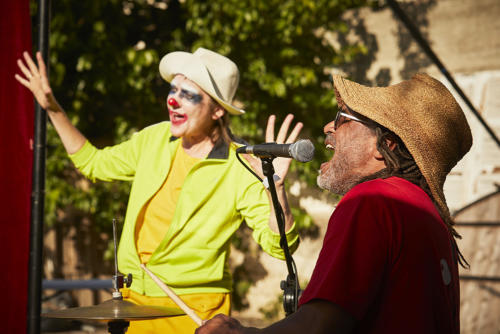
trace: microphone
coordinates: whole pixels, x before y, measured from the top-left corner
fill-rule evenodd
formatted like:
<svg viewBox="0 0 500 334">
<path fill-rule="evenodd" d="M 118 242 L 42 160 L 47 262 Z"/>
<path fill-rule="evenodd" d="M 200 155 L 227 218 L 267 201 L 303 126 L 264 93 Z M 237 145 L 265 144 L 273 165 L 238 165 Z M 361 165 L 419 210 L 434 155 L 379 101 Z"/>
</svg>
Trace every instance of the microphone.
<svg viewBox="0 0 500 334">
<path fill-rule="evenodd" d="M 247 153 L 252 154 L 259 157 L 281 157 L 292 158 L 300 162 L 307 162 L 312 160 L 314 155 L 314 146 L 310 140 L 300 140 L 296 142 L 291 144 L 286 144 L 266 143 L 255 145 L 251 145 L 239 147 L 236 151 L 238 153 Z"/>
</svg>

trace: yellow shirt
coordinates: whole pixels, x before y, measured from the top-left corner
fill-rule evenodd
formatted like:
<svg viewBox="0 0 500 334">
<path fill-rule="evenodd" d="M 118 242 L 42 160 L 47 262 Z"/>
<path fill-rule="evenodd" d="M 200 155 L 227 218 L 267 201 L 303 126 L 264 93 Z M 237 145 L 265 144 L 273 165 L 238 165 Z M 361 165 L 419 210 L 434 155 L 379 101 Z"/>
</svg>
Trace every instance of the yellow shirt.
<svg viewBox="0 0 500 334">
<path fill-rule="evenodd" d="M 182 186 L 187 175 L 193 166 L 201 159 L 189 156 L 180 145 L 176 152 L 172 166 L 163 185 L 144 207 L 138 219 L 136 226 L 136 245 L 138 253 L 142 263 L 147 263 L 152 254 L 163 239 L 171 223 Z"/>
<path fill-rule="evenodd" d="M 136 225 L 136 247 L 142 263 L 147 263 L 155 249 L 163 239 L 171 223 L 182 186 L 187 175 L 193 166 L 201 159 L 190 157 L 180 145 L 175 155 L 171 168 L 163 185 L 144 207 Z M 131 334 L 160 333 L 193 333 L 198 326 L 187 316 L 177 316 L 145 321 L 133 321 L 126 332 Z M 203 319 L 209 319 L 219 313 L 229 314 L 231 306 L 230 293 L 210 293 L 208 294 L 189 294 L 179 297 Z M 124 299 L 139 304 L 174 307 L 179 307 L 168 297 L 151 297 L 138 294 L 131 290 L 125 288 L 122 291 Z"/>
<path fill-rule="evenodd" d="M 193 334 L 198 326 L 190 317 L 186 315 L 178 316 L 168 317 L 145 321 L 131 321 L 126 334 L 155 334 L 159 333 L 166 334 Z M 203 320 L 208 320 L 220 313 L 230 316 L 231 304 L 231 295 L 228 293 L 203 293 L 199 294 L 188 294 L 179 296 L 186 305 L 190 308 Z M 153 297 L 141 295 L 127 288 L 123 288 L 122 292 L 125 300 L 141 305 L 168 307 L 178 308 L 180 307 L 168 297 Z"/>
</svg>

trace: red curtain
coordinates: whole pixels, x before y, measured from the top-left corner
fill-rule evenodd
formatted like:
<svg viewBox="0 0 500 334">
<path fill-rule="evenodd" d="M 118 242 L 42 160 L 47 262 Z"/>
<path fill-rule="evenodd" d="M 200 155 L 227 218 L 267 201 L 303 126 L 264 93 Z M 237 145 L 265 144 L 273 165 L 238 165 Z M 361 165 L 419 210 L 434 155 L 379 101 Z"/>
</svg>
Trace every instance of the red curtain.
<svg viewBox="0 0 500 334">
<path fill-rule="evenodd" d="M 26 333 L 29 244 L 32 171 L 33 152 L 32 147 L 34 128 L 34 111 L 33 98 L 31 92 L 15 80 L 14 75 L 17 71 L 16 59 L 21 57 L 23 51 L 31 52 L 31 25 L 29 9 L 29 0 L 0 0 L 0 44 L 2 48 L 0 55 L 1 74 L 0 79 L 0 188 L 0 256 L 1 260 L 0 287 L 3 297 L 0 305 L 1 333 Z"/>
</svg>

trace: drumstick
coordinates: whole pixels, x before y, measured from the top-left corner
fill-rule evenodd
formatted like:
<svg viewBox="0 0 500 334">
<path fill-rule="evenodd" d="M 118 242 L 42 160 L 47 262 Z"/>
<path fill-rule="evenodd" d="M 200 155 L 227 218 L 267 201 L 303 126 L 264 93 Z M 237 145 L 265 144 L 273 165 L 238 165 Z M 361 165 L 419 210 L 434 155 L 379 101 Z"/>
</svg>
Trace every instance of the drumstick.
<svg viewBox="0 0 500 334">
<path fill-rule="evenodd" d="M 139 265 L 167 295 L 195 322 L 198 326 L 202 326 L 203 321 L 197 314 L 174 293 L 170 288 L 153 273 L 143 264 Z"/>
</svg>

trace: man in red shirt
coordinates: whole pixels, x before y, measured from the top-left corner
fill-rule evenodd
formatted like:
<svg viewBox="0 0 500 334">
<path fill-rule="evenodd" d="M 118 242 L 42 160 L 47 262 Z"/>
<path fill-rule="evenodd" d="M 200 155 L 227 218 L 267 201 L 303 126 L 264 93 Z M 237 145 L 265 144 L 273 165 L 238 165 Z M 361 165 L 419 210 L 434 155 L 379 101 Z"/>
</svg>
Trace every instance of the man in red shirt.
<svg viewBox="0 0 500 334">
<path fill-rule="evenodd" d="M 198 329 L 195 333 L 379 333 L 459 333 L 459 297 L 458 264 L 467 265 L 458 249 L 455 238 L 459 236 L 454 228 L 443 192 L 443 185 L 447 174 L 468 151 L 472 143 L 472 136 L 463 112 L 449 91 L 438 81 L 425 74 L 417 74 L 411 79 L 389 87 L 375 88 L 363 86 L 338 76 L 334 76 L 334 87 L 339 108 L 335 120 L 324 127 L 326 148 L 336 151 L 333 158 L 321 166 L 317 185 L 334 193 L 344 195 L 330 219 L 322 248 L 309 284 L 300 298 L 298 311 L 265 329 L 245 328 L 236 320 L 220 314 Z"/>
</svg>

